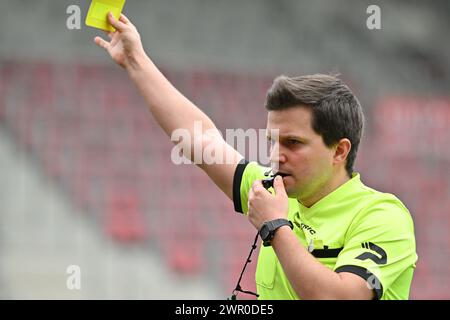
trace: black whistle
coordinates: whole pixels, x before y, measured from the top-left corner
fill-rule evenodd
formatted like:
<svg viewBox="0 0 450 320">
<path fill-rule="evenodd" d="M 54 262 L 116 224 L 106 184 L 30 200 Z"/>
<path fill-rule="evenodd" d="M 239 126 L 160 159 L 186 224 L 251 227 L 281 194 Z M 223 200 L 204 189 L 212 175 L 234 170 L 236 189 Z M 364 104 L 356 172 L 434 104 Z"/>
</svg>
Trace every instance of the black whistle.
<svg viewBox="0 0 450 320">
<path fill-rule="evenodd" d="M 265 189 L 269 189 L 269 188 L 273 187 L 273 184 L 276 176 L 272 176 L 268 178 L 262 180 L 262 184 Z"/>
<path fill-rule="evenodd" d="M 273 184 L 276 176 L 279 175 L 283 178 L 283 177 L 288 176 L 288 174 L 282 173 L 277 173 L 275 174 L 274 174 L 269 177 L 262 180 L 262 184 L 265 189 L 273 188 Z M 265 173 L 265 176 L 269 176 L 269 174 L 271 171 Z"/>
</svg>

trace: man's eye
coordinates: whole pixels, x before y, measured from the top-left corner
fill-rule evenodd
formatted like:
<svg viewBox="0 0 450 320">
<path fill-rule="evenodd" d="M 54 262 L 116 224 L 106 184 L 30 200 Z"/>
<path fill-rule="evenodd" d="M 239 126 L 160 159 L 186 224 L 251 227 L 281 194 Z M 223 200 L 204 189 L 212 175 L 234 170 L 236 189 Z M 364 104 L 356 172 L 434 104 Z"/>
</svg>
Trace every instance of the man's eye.
<svg viewBox="0 0 450 320">
<path fill-rule="evenodd" d="M 294 145 L 300 144 L 301 142 L 297 140 L 291 139 L 287 142 L 289 142 L 289 144 Z"/>
</svg>

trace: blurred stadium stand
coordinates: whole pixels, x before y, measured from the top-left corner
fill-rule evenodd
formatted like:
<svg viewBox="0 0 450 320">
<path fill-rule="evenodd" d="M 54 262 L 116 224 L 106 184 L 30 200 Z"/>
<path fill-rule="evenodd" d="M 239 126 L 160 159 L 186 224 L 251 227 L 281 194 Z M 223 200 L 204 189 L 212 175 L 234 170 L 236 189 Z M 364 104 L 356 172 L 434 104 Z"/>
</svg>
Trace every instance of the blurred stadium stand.
<svg viewBox="0 0 450 320">
<path fill-rule="evenodd" d="M 394 193 L 407 204 L 415 220 L 419 260 L 411 294 L 413 299 L 450 298 L 448 287 L 450 278 L 444 270 L 450 262 L 450 152 L 447 145 L 450 140 L 450 83 L 449 42 L 444 40 L 449 27 L 449 3 L 436 0 L 433 5 L 415 1 L 382 2 L 383 30 L 370 33 L 365 27 L 367 2 L 348 6 L 322 2 L 303 4 L 296 1 L 219 1 L 209 4 L 199 1 L 129 1 L 126 7 L 128 15 L 135 21 L 152 56 L 161 62 L 163 71 L 176 87 L 205 111 L 223 132 L 228 128 L 265 128 L 266 114 L 263 107 L 265 93 L 275 75 L 338 71 L 360 98 L 366 111 L 367 127 L 356 167 L 367 184 L 383 191 Z M 87 215 L 86 219 L 110 245 L 128 249 L 145 248 L 140 254 L 156 254 L 173 274 L 213 283 L 224 297 L 233 289 L 254 235 L 254 230 L 244 218 L 234 213 L 232 204 L 206 176 L 191 165 L 175 166 L 170 159 L 172 145 L 146 110 L 146 106 L 123 72 L 116 67 L 105 63 L 108 58 L 93 47 L 90 32 L 70 31 L 63 28 L 67 3 L 42 1 L 48 12 L 40 12 L 39 19 L 57 13 L 61 21 L 42 24 L 42 43 L 17 27 L 11 35 L 0 31 L 0 127 L 50 184 L 57 186 L 65 201 Z M 30 3 L 18 0 L 1 2 L 0 8 L 18 13 Z M 251 263 L 241 286 L 249 290 L 255 290 L 253 278 L 255 263 Z M 19 25 L 6 15 L 0 26 Z M 28 18 L 37 23 L 37 18 L 28 13 Z M 127 258 L 121 251 L 117 261 Z M 151 280 L 159 277 L 148 273 Z"/>
</svg>

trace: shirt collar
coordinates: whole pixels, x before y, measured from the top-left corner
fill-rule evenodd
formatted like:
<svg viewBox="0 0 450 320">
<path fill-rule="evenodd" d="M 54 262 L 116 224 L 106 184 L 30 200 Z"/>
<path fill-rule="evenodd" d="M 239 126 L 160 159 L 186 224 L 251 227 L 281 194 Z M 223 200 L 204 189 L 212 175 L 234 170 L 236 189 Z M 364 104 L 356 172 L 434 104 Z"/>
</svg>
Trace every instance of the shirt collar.
<svg viewBox="0 0 450 320">
<path fill-rule="evenodd" d="M 309 216 L 315 212 L 330 205 L 331 204 L 336 203 L 346 195 L 357 186 L 362 184 L 359 172 L 352 172 L 352 178 L 324 197 L 318 201 L 313 205 L 309 208 L 305 206 L 299 201 L 298 202 L 299 209 L 302 214 Z"/>
</svg>

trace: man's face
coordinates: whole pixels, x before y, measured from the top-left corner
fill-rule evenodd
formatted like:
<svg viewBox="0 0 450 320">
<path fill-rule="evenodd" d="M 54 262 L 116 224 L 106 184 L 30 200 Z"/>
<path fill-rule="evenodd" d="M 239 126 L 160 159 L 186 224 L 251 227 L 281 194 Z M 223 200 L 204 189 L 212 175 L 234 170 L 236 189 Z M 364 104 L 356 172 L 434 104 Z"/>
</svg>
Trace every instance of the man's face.
<svg viewBox="0 0 450 320">
<path fill-rule="evenodd" d="M 312 111 L 304 107 L 294 107 L 279 111 L 268 111 L 267 133 L 271 142 L 271 159 L 272 165 L 278 168 L 278 172 L 288 174 L 283 180 L 287 192 L 290 197 L 295 197 L 301 199 L 306 199 L 312 197 L 322 189 L 329 181 L 333 174 L 333 162 L 334 148 L 328 148 L 324 143 L 322 137 L 315 132 L 312 127 Z M 271 129 L 278 129 L 279 137 L 272 137 Z"/>
</svg>

